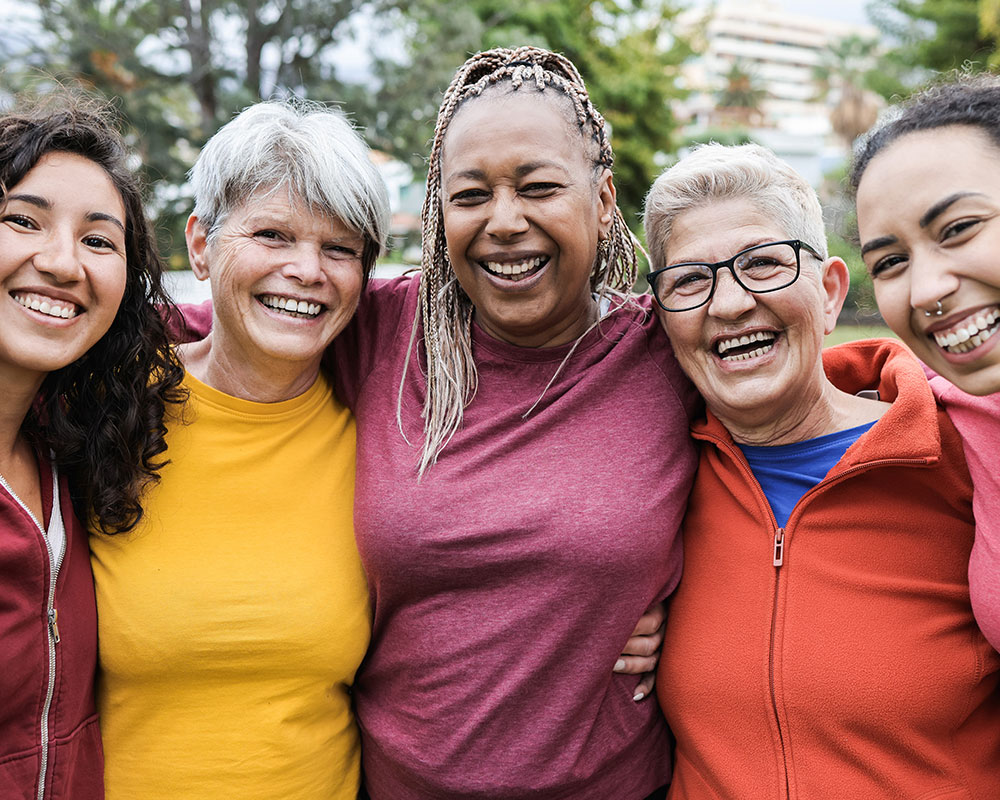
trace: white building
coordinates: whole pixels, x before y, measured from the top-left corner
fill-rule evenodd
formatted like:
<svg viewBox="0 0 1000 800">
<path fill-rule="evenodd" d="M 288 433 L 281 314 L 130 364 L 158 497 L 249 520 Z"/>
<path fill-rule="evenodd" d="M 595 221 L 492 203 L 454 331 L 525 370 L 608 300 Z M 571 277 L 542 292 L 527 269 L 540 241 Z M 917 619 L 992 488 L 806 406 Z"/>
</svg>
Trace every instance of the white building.
<svg viewBox="0 0 1000 800">
<path fill-rule="evenodd" d="M 843 146 L 831 134 L 829 114 L 833 100 L 820 98 L 815 69 L 824 62 L 824 53 L 834 44 L 850 35 L 873 40 L 879 33 L 873 26 L 789 13 L 774 2 L 751 0 L 742 3 L 723 0 L 709 7 L 691 8 L 677 20 L 692 41 L 698 56 L 684 67 L 684 84 L 692 94 L 675 109 L 681 119 L 686 119 L 689 133 L 708 130 L 720 124 L 721 116 L 716 110 L 720 92 L 727 86 L 726 76 L 735 64 L 752 76 L 753 84 L 764 92 L 759 116 L 749 134 L 756 140 L 778 151 L 789 149 L 795 151 L 796 166 L 803 168 L 803 147 L 813 154 L 804 160 L 814 164 L 801 170 L 817 182 L 827 162 L 843 158 Z"/>
</svg>

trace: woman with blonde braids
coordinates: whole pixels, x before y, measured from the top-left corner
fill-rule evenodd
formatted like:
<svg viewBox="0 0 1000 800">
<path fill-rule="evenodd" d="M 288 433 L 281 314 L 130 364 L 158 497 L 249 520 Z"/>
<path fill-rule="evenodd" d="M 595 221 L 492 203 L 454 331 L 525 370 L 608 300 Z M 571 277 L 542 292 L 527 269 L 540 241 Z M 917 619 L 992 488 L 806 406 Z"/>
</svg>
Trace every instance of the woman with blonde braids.
<svg viewBox="0 0 1000 800">
<path fill-rule="evenodd" d="M 481 52 L 464 63 L 445 94 L 431 153 L 425 206 L 423 276 L 375 284 L 363 296 L 355 322 L 335 342 L 337 390 L 356 414 L 358 428 L 356 533 L 373 600 L 374 626 L 370 650 L 355 687 L 367 789 L 374 800 L 473 798 L 635 800 L 660 796 L 670 777 L 670 737 L 658 709 L 641 699 L 635 678 L 612 671 L 642 612 L 671 593 L 680 576 L 681 554 L 676 534 L 692 478 L 694 455 L 685 430 L 694 395 L 645 300 L 627 295 L 635 276 L 635 244 L 616 204 L 608 131 L 572 62 L 548 51 L 528 47 Z M 639 476 L 656 491 L 637 490 Z"/>
</svg>

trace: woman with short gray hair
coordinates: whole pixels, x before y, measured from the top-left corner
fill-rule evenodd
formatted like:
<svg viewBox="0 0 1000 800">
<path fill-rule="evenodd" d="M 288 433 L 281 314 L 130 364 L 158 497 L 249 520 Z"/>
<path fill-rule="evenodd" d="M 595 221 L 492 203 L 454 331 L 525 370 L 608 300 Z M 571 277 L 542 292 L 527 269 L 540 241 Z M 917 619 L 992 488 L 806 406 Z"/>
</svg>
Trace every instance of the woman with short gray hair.
<svg viewBox="0 0 1000 800">
<path fill-rule="evenodd" d="M 979 631 L 972 616 L 966 571 L 974 530 L 970 506 L 971 488 L 958 435 L 934 400 L 920 365 L 897 341 L 877 340 L 822 349 L 845 299 L 849 277 L 843 260 L 826 257 L 820 204 L 806 181 L 764 148 L 712 146 L 698 149 L 658 178 L 648 196 L 645 224 L 654 259 L 649 279 L 660 317 L 682 367 L 706 400 L 706 413 L 691 426 L 702 452 L 683 527 L 685 571 L 671 604 L 657 685 L 659 698 L 678 745 L 669 799 L 961 797 L 1000 797 L 1000 658 Z"/>
<path fill-rule="evenodd" d="M 91 537 L 99 613 L 100 659 L 99 711 L 105 748 L 107 798 L 281 798 L 285 800 L 355 800 L 360 786 L 360 741 L 351 706 L 351 685 L 370 638 L 368 590 L 354 540 L 355 423 L 350 411 L 335 399 L 329 377 L 319 371 L 323 353 L 354 313 L 362 287 L 388 235 L 389 216 L 386 190 L 363 142 L 339 112 L 303 103 L 263 103 L 245 111 L 221 129 L 204 148 L 192 172 L 197 204 L 185 230 L 191 263 L 198 278 L 212 283 L 214 325 L 207 339 L 179 347 L 189 399 L 170 413 L 163 480 L 145 498 L 146 515 L 133 535 Z"/>
</svg>

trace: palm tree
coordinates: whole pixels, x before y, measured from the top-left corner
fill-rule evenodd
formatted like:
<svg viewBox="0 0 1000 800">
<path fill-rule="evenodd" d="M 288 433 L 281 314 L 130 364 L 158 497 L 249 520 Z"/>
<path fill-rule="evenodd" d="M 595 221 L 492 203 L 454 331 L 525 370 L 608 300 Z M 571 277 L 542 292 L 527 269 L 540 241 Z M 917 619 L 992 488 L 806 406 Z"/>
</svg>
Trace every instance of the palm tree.
<svg viewBox="0 0 1000 800">
<path fill-rule="evenodd" d="M 840 40 L 825 51 L 820 64 L 814 70 L 814 78 L 818 87 L 818 99 L 829 99 L 834 101 L 830 114 L 831 126 L 849 150 L 857 137 L 869 129 L 874 123 L 883 104 L 882 98 L 868 87 L 869 77 L 875 69 L 878 41 L 851 35 Z"/>
<path fill-rule="evenodd" d="M 760 86 L 751 68 L 737 60 L 731 64 L 729 71 L 724 75 L 725 85 L 717 94 L 717 104 L 716 109 L 722 125 L 733 124 L 744 127 L 759 124 L 762 118 L 761 105 L 768 95 L 767 91 Z"/>
</svg>

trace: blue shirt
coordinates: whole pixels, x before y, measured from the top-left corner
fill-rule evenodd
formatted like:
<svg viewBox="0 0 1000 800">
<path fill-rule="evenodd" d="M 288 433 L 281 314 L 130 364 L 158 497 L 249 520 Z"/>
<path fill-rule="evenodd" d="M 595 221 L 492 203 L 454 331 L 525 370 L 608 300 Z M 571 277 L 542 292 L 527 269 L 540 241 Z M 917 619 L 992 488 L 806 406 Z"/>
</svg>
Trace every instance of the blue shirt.
<svg viewBox="0 0 1000 800">
<path fill-rule="evenodd" d="M 765 494 L 779 526 L 784 527 L 795 505 L 808 490 L 819 483 L 842 457 L 848 448 L 876 423 L 870 422 L 859 426 L 818 437 L 784 445 L 770 446 L 739 445 Z"/>
</svg>

